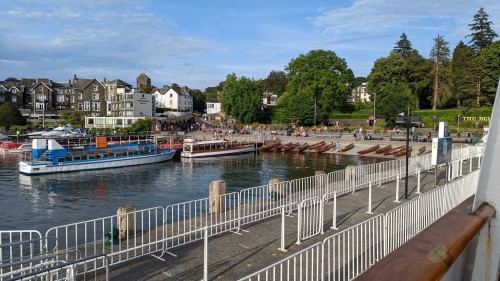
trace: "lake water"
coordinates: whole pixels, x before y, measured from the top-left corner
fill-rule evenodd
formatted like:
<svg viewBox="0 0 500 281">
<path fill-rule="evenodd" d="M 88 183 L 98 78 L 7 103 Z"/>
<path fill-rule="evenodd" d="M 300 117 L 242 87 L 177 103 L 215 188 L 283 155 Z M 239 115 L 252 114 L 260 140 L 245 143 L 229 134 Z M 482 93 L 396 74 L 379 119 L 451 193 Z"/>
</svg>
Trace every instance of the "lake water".
<svg viewBox="0 0 500 281">
<path fill-rule="evenodd" d="M 209 183 L 214 180 L 225 180 L 228 192 L 267 184 L 271 178 L 280 178 L 284 180 L 290 180 L 314 175 L 319 170 L 327 172 L 343 169 L 348 165 L 359 165 L 380 162 L 382 159 L 331 154 L 299 154 L 293 153 L 285 154 L 264 153 L 199 159 L 184 159 L 155 164 L 122 168 L 38 176 L 26 176 L 18 173 L 19 154 L 0 154 L 0 184 L 1 190 L 0 209 L 2 216 L 0 223 L 0 230 L 35 229 L 44 232 L 50 227 L 113 215 L 120 206 L 133 205 L 140 209 L 160 206 L 164 207 L 171 204 L 207 197 Z"/>
</svg>

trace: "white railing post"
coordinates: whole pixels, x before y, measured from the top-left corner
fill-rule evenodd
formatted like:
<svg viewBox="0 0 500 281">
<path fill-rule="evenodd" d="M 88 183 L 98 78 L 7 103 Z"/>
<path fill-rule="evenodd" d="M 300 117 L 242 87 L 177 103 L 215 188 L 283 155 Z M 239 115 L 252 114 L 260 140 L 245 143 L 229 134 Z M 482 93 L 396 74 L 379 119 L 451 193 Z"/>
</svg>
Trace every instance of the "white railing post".
<svg viewBox="0 0 500 281">
<path fill-rule="evenodd" d="M 400 178 L 399 173 L 396 177 L 396 198 L 394 202 L 397 203 L 399 203 L 399 192 Z"/>
<path fill-rule="evenodd" d="M 204 232 L 204 268 L 203 279 L 204 281 L 208 281 L 208 227 L 205 227 Z"/>
<path fill-rule="evenodd" d="M 302 220 L 303 213 L 302 208 L 302 202 L 298 204 L 298 216 L 297 233 L 297 239 L 296 244 L 299 245 L 301 244 L 300 240 L 301 236 Z"/>
<path fill-rule="evenodd" d="M 337 228 L 336 222 L 337 210 L 337 196 L 335 191 L 334 193 L 333 210 L 332 209 L 333 215 L 332 225 L 331 229 L 332 229 L 336 230 Z"/>
<path fill-rule="evenodd" d="M 478 158 L 478 169 L 480 169 L 481 165 L 481 155 L 479 155 Z"/>
<path fill-rule="evenodd" d="M 379 178 L 379 182 L 378 187 L 381 187 L 382 181 L 382 163 L 379 163 L 378 166 Z"/>
<path fill-rule="evenodd" d="M 417 190 L 416 194 L 421 194 L 421 173 L 420 169 L 417 168 L 417 173 L 416 171 L 417 179 Z"/>
<path fill-rule="evenodd" d="M 369 185 L 369 194 L 368 211 L 366 213 L 370 214 L 374 214 L 372 212 L 372 183 L 370 180 Z"/>
<path fill-rule="evenodd" d="M 279 249 L 280 251 L 287 252 L 287 250 L 285 248 L 285 208 L 283 205 L 282 209 L 282 213 L 281 228 L 281 247 Z"/>
<path fill-rule="evenodd" d="M 469 172 L 473 171 L 472 170 L 472 157 L 473 156 L 469 155 Z"/>
</svg>

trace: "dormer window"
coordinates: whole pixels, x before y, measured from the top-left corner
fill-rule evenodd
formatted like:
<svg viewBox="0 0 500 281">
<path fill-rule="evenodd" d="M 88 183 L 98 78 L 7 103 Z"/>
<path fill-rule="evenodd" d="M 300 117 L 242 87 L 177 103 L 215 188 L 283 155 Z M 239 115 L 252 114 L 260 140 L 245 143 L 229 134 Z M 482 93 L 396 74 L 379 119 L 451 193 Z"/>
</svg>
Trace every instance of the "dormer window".
<svg viewBox="0 0 500 281">
<path fill-rule="evenodd" d="M 12 88 L 11 91 L 11 93 L 17 93 L 17 89 L 16 88 Z"/>
</svg>

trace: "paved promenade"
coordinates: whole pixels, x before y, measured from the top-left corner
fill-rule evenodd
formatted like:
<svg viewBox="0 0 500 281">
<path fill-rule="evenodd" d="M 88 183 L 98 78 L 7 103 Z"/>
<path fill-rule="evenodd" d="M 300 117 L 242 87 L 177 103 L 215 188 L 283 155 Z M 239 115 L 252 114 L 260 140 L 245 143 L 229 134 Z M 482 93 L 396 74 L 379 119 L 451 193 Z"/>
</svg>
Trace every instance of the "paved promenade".
<svg viewBox="0 0 500 281">
<path fill-rule="evenodd" d="M 407 201 L 404 197 L 404 190 L 405 184 L 404 179 L 400 181 L 399 203 L 395 203 L 396 193 L 396 181 L 385 183 L 380 187 L 374 186 L 372 192 L 373 199 L 372 204 L 373 214 L 367 214 L 368 202 L 368 190 L 364 189 L 341 197 L 337 201 L 337 230 L 330 229 L 332 222 L 332 208 L 330 204 L 326 205 L 324 220 L 325 233 L 304 241 L 299 245 L 295 244 L 297 237 L 297 212 L 286 218 L 286 252 L 279 251 L 280 244 L 281 215 L 250 225 L 245 225 L 239 234 L 227 233 L 209 238 L 208 254 L 209 258 L 209 280 L 236 280 L 261 269 L 313 244 L 321 241 L 325 238 L 376 215 L 383 214 Z M 183 246 L 170 249 L 177 257 L 166 254 L 163 257 L 165 261 L 149 256 L 144 257 L 111 267 L 110 280 L 201 280 L 203 276 L 203 259 L 204 255 L 203 240 Z M 427 192 L 434 188 L 435 175 L 434 170 L 421 172 L 421 192 Z M 409 200 L 417 197 L 416 191 L 417 181 L 416 177 L 410 177 L 408 182 L 409 190 Z M 445 168 L 440 168 L 437 175 L 438 186 L 445 184 L 446 179 Z M 469 171 L 469 163 L 464 161 L 464 173 Z M 97 280 L 103 280 L 102 276 Z"/>
</svg>

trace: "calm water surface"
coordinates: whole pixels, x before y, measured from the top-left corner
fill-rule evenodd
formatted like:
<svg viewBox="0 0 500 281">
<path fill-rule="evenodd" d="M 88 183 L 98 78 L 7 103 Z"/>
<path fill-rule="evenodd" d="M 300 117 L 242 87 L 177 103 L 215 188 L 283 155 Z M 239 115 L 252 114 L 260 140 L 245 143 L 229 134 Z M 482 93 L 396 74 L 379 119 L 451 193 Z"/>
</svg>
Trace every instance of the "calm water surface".
<svg viewBox="0 0 500 281">
<path fill-rule="evenodd" d="M 30 176 L 20 175 L 18 171 L 19 156 L 15 154 L 0 155 L 0 186 L 1 190 L 0 209 L 2 216 L 0 223 L 0 230 L 25 229 L 34 229 L 44 232 L 50 227 L 113 215 L 120 206 L 133 205 L 140 209 L 166 205 L 207 197 L 209 183 L 214 180 L 225 180 L 228 192 L 267 184 L 272 177 L 288 180 L 311 176 L 318 170 L 329 172 L 345 168 L 348 165 L 358 165 L 378 162 L 382 159 L 343 156 L 332 154 L 283 154 L 264 153 L 259 155 L 250 154 L 215 158 L 193 159 L 184 159 L 149 165 L 113 169 L 38 176 Z"/>
</svg>

